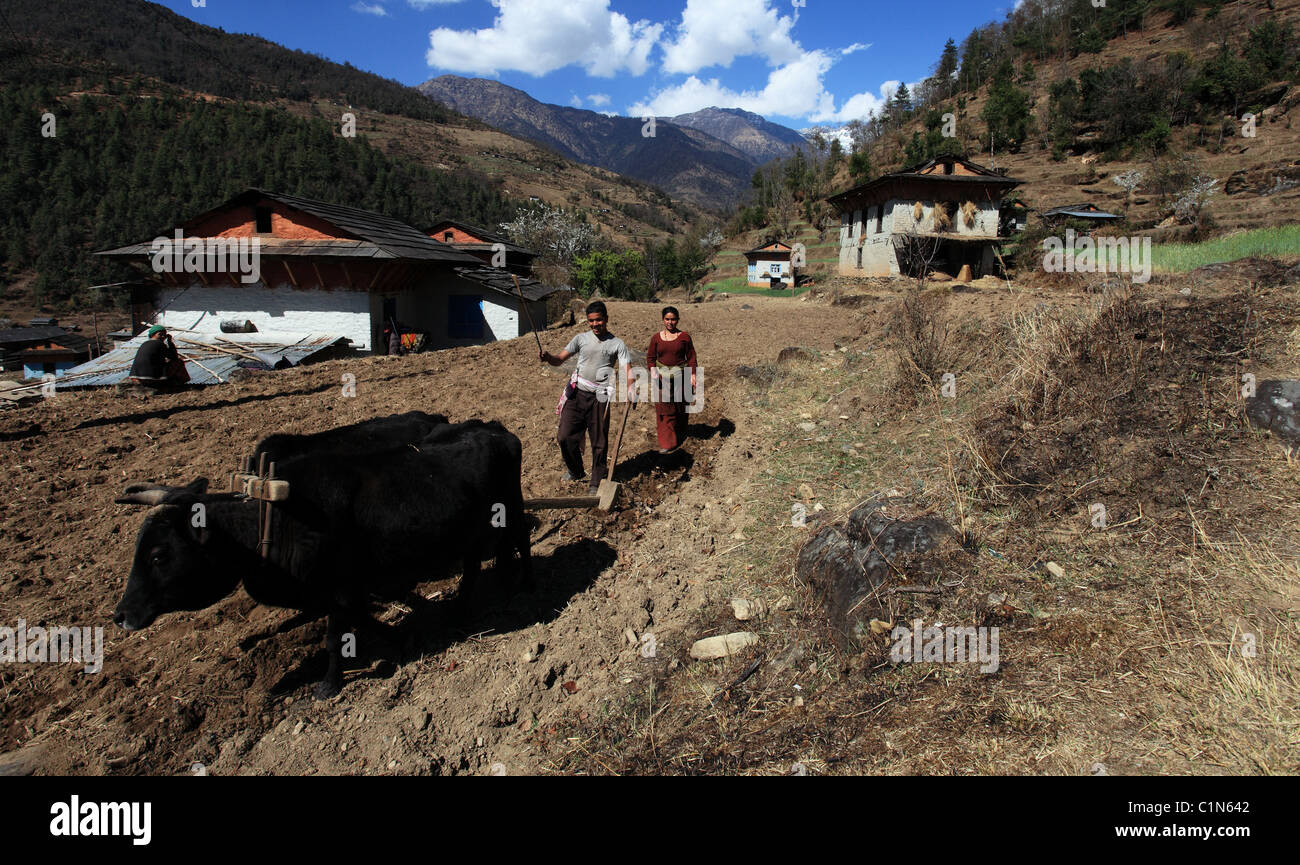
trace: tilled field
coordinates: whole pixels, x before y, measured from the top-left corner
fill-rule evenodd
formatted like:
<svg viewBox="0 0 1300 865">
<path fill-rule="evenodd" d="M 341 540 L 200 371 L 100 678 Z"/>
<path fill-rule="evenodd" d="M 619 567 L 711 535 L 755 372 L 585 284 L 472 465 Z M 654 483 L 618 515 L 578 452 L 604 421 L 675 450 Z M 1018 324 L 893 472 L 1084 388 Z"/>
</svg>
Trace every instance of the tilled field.
<svg viewBox="0 0 1300 865">
<path fill-rule="evenodd" d="M 541 511 L 532 536 L 538 591 L 517 598 L 494 594 L 467 610 L 455 605 L 456 575 L 442 572 L 435 553 L 419 600 L 376 611 L 394 629 L 392 646 L 360 645 L 341 696 L 325 704 L 310 700 L 311 686 L 324 670 L 323 622 L 255 604 L 241 590 L 207 611 L 166 615 L 145 632 L 126 634 L 110 623 L 130 566 L 143 510 L 112 503 L 128 480 L 180 484 L 204 475 L 219 489 L 239 458 L 272 431 L 311 432 L 412 409 L 444 413 L 453 419 L 499 419 L 524 442 L 524 492 L 527 497 L 579 492 L 561 487 L 554 409 L 563 381 L 561 373 L 537 363 L 532 339 L 409 357 L 336 361 L 183 394 L 149 397 L 77 391 L 0 417 L 6 495 L 0 515 L 0 621 L 11 626 L 104 626 L 104 670 L 87 675 L 75 664 L 13 664 L 0 668 L 4 707 L 0 746 L 10 764 L 44 773 L 181 773 L 202 762 L 211 773 L 441 773 L 538 771 L 560 727 L 587 720 L 641 676 L 643 635 L 659 635 L 659 662 L 685 651 L 668 636 L 692 608 L 693 596 L 713 572 L 710 560 L 737 530 L 728 517 L 761 448 L 747 428 L 743 389 L 731 378 L 736 365 L 770 361 L 785 344 L 828 350 L 859 326 L 841 310 L 817 304 L 750 298 L 683 307 L 684 326 L 696 339 L 704 372 L 705 410 L 693 419 L 688 454 L 664 466 L 656 461 L 652 410 L 642 405 L 631 417 L 618 472 L 626 494 L 617 513 Z M 611 304 L 611 330 L 641 350 L 658 325 L 658 306 Z M 557 352 L 580 326 L 545 333 L 546 348 Z M 342 396 L 345 373 L 356 376 L 356 397 Z"/>
</svg>

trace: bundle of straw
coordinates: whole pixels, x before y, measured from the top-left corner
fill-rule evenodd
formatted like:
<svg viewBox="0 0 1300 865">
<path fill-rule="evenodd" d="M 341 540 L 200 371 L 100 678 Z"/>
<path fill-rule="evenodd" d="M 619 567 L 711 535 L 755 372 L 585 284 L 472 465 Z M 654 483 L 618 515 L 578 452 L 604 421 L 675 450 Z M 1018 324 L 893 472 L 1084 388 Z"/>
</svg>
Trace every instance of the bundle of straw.
<svg viewBox="0 0 1300 865">
<path fill-rule="evenodd" d="M 933 213 L 933 222 L 935 231 L 945 231 L 949 229 L 952 224 L 950 215 L 948 211 L 948 205 L 944 203 L 936 203 Z"/>
<path fill-rule="evenodd" d="M 975 226 L 978 209 L 973 201 L 967 200 L 962 206 L 961 210 L 965 224 L 969 229 Z"/>
<path fill-rule="evenodd" d="M 914 222 L 919 223 L 923 216 L 923 207 L 922 202 L 918 201 L 914 203 L 913 212 Z"/>
</svg>

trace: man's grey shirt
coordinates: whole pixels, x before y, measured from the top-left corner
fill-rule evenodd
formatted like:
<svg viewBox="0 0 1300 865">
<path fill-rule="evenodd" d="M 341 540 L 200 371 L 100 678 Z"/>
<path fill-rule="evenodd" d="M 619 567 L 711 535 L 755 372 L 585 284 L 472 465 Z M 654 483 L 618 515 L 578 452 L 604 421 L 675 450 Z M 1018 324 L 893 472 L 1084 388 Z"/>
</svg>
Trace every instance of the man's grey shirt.
<svg viewBox="0 0 1300 865">
<path fill-rule="evenodd" d="M 597 388 L 588 387 L 579 381 L 578 388 L 588 392 L 595 392 L 598 387 L 613 387 L 617 383 L 614 376 L 616 366 L 630 364 L 630 358 L 628 348 L 622 340 L 607 333 L 604 339 L 597 338 L 591 331 L 576 335 L 564 350 L 577 356 L 577 374 L 583 379 L 595 384 Z"/>
</svg>

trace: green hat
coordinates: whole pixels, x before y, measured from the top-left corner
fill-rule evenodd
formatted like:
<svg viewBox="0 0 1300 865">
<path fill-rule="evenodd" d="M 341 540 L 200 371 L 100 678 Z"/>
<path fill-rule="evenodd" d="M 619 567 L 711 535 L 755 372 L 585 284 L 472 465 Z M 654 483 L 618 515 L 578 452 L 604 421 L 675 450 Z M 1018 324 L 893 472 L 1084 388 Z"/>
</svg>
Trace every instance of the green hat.
<svg viewBox="0 0 1300 865">
<path fill-rule="evenodd" d="M 159 333 L 165 333 L 166 331 L 165 327 L 158 325 L 154 325 L 148 329 L 147 336 L 151 338 L 153 336 Z"/>
</svg>

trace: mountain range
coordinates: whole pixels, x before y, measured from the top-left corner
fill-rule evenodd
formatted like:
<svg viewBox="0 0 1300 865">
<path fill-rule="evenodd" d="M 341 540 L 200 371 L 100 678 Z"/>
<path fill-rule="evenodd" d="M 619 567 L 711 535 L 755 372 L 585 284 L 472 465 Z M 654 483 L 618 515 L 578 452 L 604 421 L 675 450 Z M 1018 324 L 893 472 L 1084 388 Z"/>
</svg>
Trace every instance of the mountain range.
<svg viewBox="0 0 1300 865">
<path fill-rule="evenodd" d="M 808 145 L 801 133 L 739 109 L 707 108 L 688 114 L 649 120 L 616 116 L 538 101 L 522 90 L 488 79 L 443 75 L 419 85 L 417 90 L 438 103 L 501 130 L 544 145 L 566 157 L 657 185 L 672 195 L 709 208 L 727 207 L 748 191 L 755 168 L 769 160 L 789 155 L 791 148 Z"/>
</svg>

